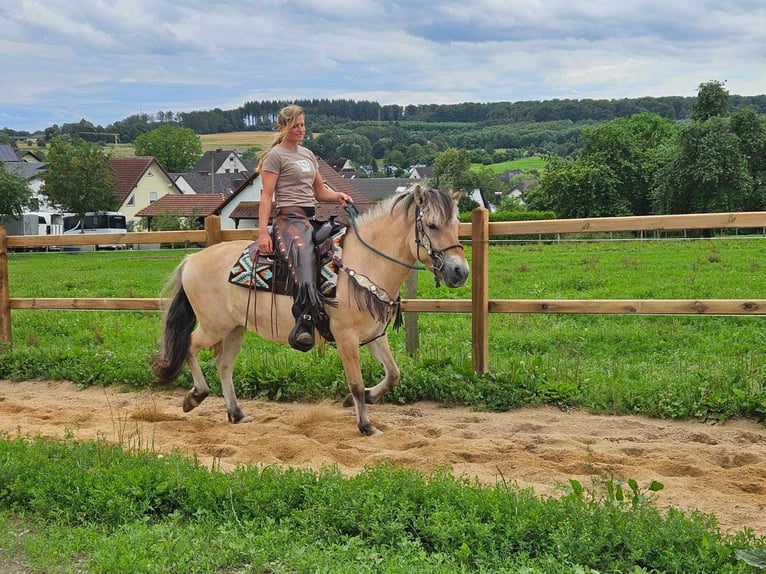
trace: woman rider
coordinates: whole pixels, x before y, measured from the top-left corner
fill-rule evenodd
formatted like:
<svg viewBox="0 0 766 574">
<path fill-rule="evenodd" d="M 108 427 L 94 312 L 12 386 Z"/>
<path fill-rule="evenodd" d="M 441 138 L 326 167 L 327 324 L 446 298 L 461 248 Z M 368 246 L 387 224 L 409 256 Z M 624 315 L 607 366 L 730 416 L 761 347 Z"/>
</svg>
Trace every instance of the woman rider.
<svg viewBox="0 0 766 574">
<path fill-rule="evenodd" d="M 318 169 L 318 162 L 312 151 L 301 145 L 305 135 L 305 119 L 303 109 L 296 105 L 288 105 L 280 111 L 277 122 L 278 132 L 270 148 L 261 156 L 258 168 L 263 182 L 263 188 L 259 208 L 259 223 L 258 250 L 262 253 L 273 253 L 273 247 L 267 224 L 272 213 L 272 203 L 276 208 L 274 227 L 277 247 L 288 262 L 294 299 L 293 312 L 297 322 L 287 338 L 290 345 L 302 351 L 309 351 L 314 346 L 314 326 L 323 312 L 324 303 L 323 298 L 317 287 L 317 271 L 316 256 L 312 238 L 314 226 L 320 224 L 313 218 L 317 201 L 330 202 L 340 202 L 343 206 L 352 201 L 350 196 L 341 192 L 336 192 L 325 186 Z"/>
</svg>

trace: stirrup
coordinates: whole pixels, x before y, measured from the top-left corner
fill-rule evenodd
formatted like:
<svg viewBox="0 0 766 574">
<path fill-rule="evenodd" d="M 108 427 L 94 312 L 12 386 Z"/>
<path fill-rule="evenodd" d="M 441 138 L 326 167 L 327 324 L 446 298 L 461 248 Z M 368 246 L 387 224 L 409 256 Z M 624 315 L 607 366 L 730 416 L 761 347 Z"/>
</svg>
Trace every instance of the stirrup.
<svg viewBox="0 0 766 574">
<path fill-rule="evenodd" d="M 310 315 L 303 315 L 298 318 L 295 325 L 288 336 L 288 342 L 290 346 L 299 351 L 306 352 L 313 348 L 315 343 L 314 332 L 314 327 Z"/>
</svg>

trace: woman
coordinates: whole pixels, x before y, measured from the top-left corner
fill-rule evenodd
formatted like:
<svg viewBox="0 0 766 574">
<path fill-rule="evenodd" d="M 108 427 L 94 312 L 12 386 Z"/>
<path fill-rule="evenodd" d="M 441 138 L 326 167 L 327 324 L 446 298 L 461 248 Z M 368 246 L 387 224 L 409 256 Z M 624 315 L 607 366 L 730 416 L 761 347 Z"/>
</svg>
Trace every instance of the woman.
<svg viewBox="0 0 766 574">
<path fill-rule="evenodd" d="M 302 351 L 309 351 L 314 346 L 314 327 L 323 312 L 324 303 L 323 298 L 317 287 L 317 271 L 316 258 L 312 237 L 315 223 L 314 212 L 317 201 L 329 202 L 338 201 L 344 206 L 353 199 L 347 194 L 333 191 L 325 186 L 318 169 L 318 162 L 313 152 L 301 145 L 305 135 L 305 119 L 303 109 L 296 105 L 288 105 L 281 110 L 278 117 L 278 132 L 270 148 L 261 156 L 258 168 L 262 178 L 263 186 L 259 209 L 259 225 L 258 250 L 262 253 L 271 253 L 274 249 L 267 225 L 272 212 L 272 204 L 276 207 L 274 226 L 277 247 L 288 262 L 294 297 L 293 313 L 297 321 L 288 338 L 290 345 Z"/>
</svg>

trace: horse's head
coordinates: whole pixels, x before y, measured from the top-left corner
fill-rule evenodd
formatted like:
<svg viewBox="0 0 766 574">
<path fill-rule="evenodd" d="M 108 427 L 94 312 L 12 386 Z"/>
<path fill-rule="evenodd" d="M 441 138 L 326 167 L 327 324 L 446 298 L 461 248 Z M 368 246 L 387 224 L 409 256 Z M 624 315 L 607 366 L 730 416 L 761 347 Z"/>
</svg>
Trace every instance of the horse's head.
<svg viewBox="0 0 766 574">
<path fill-rule="evenodd" d="M 415 208 L 415 256 L 434 274 L 437 284 L 442 283 L 451 288 L 459 287 L 465 284 L 469 274 L 469 267 L 465 257 L 463 247 L 458 239 L 459 223 L 457 216 L 459 193 L 453 192 L 446 193 L 435 189 L 427 189 L 417 185 L 412 191 Z"/>
</svg>

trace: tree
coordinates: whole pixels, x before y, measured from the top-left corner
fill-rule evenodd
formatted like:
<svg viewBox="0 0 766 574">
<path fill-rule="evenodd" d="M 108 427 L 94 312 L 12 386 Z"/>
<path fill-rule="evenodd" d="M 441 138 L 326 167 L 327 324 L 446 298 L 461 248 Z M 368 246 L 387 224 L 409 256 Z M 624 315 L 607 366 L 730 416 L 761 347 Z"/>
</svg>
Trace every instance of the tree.
<svg viewBox="0 0 766 574">
<path fill-rule="evenodd" d="M 30 203 L 31 193 L 27 180 L 0 167 L 0 215 L 9 215 L 15 217 L 19 217 Z"/>
<path fill-rule="evenodd" d="M 630 215 L 630 204 L 619 192 L 619 181 L 609 166 L 601 162 L 585 161 L 570 162 L 555 158 L 551 158 L 545 171 L 541 177 L 540 186 L 524 197 L 529 210 L 552 210 L 561 218 L 600 217 Z"/>
<path fill-rule="evenodd" d="M 747 159 L 741 150 L 740 142 L 736 134 L 732 132 L 730 122 L 725 118 L 713 117 L 703 122 L 696 122 L 682 128 L 676 144 L 668 148 L 664 159 L 658 168 L 652 192 L 656 213 L 698 213 L 740 211 L 749 208 L 753 190 L 753 179 L 749 171 Z"/>
<path fill-rule="evenodd" d="M 488 201 L 495 204 L 499 203 L 496 198 L 508 189 L 494 172 L 491 168 L 484 166 L 475 173 L 476 182 L 477 186 Z"/>
<path fill-rule="evenodd" d="M 202 154 L 201 140 L 192 129 L 177 127 L 169 124 L 165 124 L 158 128 L 140 135 L 135 139 L 134 149 L 137 156 L 153 156 L 168 172 L 187 172 L 192 169 Z"/>
<path fill-rule="evenodd" d="M 109 162 L 108 158 L 98 146 L 85 142 L 75 145 L 68 144 L 60 137 L 55 137 L 50 144 L 48 156 L 48 168 L 43 177 L 43 186 L 40 192 L 46 195 L 51 203 L 60 205 L 63 210 L 79 214 L 82 222 L 85 212 L 96 211 L 108 211 L 116 209 L 118 200 L 116 194 L 119 182 Z"/>
<path fill-rule="evenodd" d="M 476 179 L 470 168 L 471 164 L 470 153 L 466 150 L 462 150 L 452 147 L 438 154 L 434 163 L 433 169 L 437 187 L 448 188 L 465 191 L 469 193 L 476 187 Z"/>
<path fill-rule="evenodd" d="M 692 106 L 691 117 L 693 121 L 702 122 L 714 117 L 727 115 L 729 108 L 729 93 L 724 86 L 725 82 L 713 81 L 699 84 L 697 99 Z"/>
<path fill-rule="evenodd" d="M 670 121 L 655 114 L 641 113 L 629 117 L 623 118 L 586 130 L 583 134 L 584 146 L 577 161 L 583 161 L 595 164 L 603 164 L 609 167 L 612 175 L 620 181 L 619 193 L 630 206 L 630 215 L 645 215 L 651 213 L 651 204 L 650 189 L 652 184 L 654 159 L 658 148 L 672 139 L 676 132 L 676 126 Z"/>
</svg>

